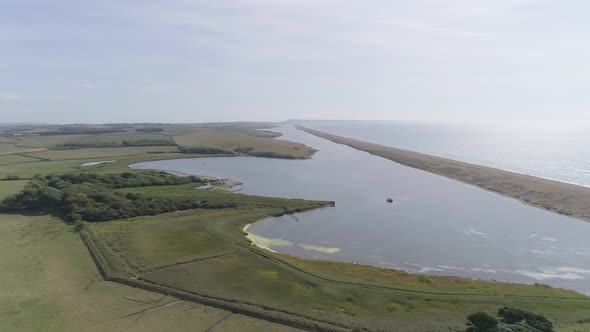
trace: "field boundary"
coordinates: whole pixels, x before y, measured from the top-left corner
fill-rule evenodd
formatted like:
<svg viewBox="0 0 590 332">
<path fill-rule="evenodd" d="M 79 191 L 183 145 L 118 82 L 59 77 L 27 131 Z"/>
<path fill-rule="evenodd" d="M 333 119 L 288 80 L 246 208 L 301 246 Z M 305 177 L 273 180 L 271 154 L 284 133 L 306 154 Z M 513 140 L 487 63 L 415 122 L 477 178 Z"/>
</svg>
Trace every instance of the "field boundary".
<svg viewBox="0 0 590 332">
<path fill-rule="evenodd" d="M 146 272 L 150 272 L 158 270 L 176 266 L 192 263 L 203 261 L 211 259 L 218 258 L 238 253 L 240 249 L 229 252 L 227 252 L 210 256 L 194 258 L 189 260 L 181 261 L 174 263 L 158 266 L 151 268 L 146 269 Z"/>
<path fill-rule="evenodd" d="M 205 305 L 259 319 L 292 327 L 302 329 L 313 331 L 332 332 L 341 332 L 350 330 L 350 326 L 335 322 L 323 321 L 268 307 L 227 299 L 172 288 L 155 283 L 151 281 L 140 278 L 127 278 L 113 275 L 107 262 L 102 255 L 97 247 L 92 235 L 85 229 L 83 224 L 79 223 L 82 227 L 79 233 L 81 238 L 86 246 L 90 255 L 104 281 L 111 281 L 142 289 L 176 297 L 180 299 Z"/>
</svg>

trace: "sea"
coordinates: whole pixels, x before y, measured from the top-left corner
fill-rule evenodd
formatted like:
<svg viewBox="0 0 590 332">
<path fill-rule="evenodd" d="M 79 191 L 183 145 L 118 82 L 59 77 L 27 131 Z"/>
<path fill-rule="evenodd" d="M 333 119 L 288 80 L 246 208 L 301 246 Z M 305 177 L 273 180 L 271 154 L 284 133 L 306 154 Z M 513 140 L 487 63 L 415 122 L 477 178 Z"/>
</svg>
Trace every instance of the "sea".
<svg viewBox="0 0 590 332">
<path fill-rule="evenodd" d="M 590 186 L 590 128 L 567 126 L 540 126 L 521 124 L 456 124 L 380 121 L 297 121 L 311 128 L 347 137 L 462 161 L 584 186 Z"/>
</svg>

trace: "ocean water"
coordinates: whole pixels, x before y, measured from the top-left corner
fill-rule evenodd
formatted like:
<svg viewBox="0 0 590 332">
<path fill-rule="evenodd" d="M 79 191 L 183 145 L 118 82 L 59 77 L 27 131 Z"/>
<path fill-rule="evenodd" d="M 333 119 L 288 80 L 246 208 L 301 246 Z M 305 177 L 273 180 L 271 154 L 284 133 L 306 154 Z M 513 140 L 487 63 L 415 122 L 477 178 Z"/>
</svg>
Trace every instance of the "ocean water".
<svg viewBox="0 0 590 332">
<path fill-rule="evenodd" d="M 560 127 L 546 128 L 518 125 L 459 125 L 393 122 L 341 121 L 305 121 L 300 124 L 316 129 L 347 137 L 448 158 L 502 169 L 590 187 L 590 129 Z"/>
<path fill-rule="evenodd" d="M 506 197 L 436 175 L 400 165 L 385 159 L 313 136 L 290 126 L 276 129 L 284 133 L 283 139 L 300 142 L 320 150 L 309 160 L 290 160 L 246 157 L 204 158 L 155 161 L 131 165 L 135 168 L 156 169 L 198 175 L 207 175 L 238 180 L 243 183 L 241 191 L 248 194 L 293 198 L 335 200 L 336 206 L 261 221 L 254 224 L 248 231 L 270 240 L 270 249 L 302 257 L 353 262 L 436 275 L 449 275 L 527 283 L 537 282 L 576 290 L 590 295 L 590 223 L 535 208 Z M 388 203 L 386 198 L 392 198 L 393 203 Z"/>
</svg>

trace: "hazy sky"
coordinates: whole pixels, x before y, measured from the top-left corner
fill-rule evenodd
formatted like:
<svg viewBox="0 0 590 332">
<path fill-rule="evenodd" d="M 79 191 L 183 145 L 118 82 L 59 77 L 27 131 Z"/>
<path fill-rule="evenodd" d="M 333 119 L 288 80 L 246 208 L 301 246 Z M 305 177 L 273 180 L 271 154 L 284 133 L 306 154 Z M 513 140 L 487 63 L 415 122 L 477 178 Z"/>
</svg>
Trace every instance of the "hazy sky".
<svg viewBox="0 0 590 332">
<path fill-rule="evenodd" d="M 205 1 L 183 0 L 0 0 L 0 122 L 35 121 L 58 122 L 117 122 L 138 121 L 193 122 L 243 120 L 282 120 L 291 118 L 364 119 L 485 122 L 490 121 L 590 122 L 590 1 L 484 0 L 395 0 L 373 1 L 217 0 Z"/>
</svg>

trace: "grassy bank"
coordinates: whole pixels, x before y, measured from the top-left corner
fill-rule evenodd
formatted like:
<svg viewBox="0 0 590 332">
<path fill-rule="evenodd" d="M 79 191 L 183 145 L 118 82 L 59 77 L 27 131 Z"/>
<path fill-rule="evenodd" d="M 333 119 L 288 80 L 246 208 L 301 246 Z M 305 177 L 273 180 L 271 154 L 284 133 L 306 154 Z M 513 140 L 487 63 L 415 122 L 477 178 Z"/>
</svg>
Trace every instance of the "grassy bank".
<svg viewBox="0 0 590 332">
<path fill-rule="evenodd" d="M 388 159 L 403 165 L 415 168 L 463 182 L 519 200 L 524 203 L 565 215 L 575 217 L 590 222 L 590 188 L 575 185 L 497 169 L 425 154 L 367 142 L 336 135 L 304 127 L 298 125 L 298 128 L 316 136 Z"/>
</svg>

